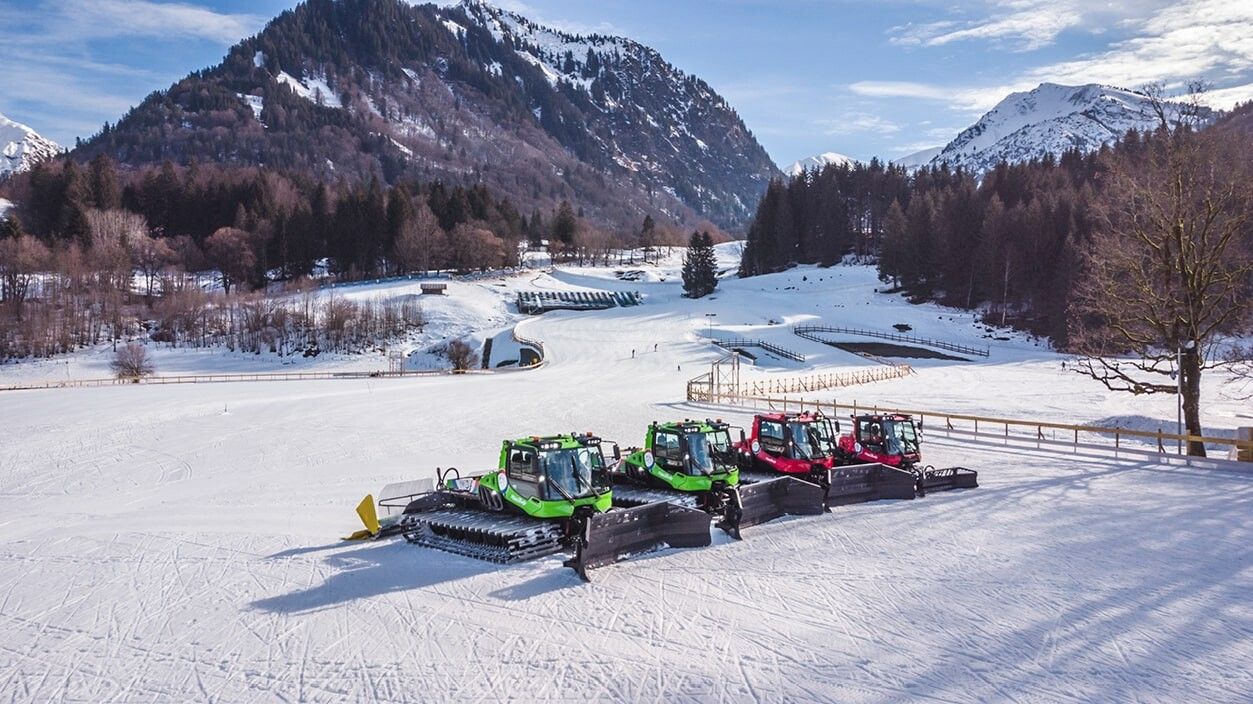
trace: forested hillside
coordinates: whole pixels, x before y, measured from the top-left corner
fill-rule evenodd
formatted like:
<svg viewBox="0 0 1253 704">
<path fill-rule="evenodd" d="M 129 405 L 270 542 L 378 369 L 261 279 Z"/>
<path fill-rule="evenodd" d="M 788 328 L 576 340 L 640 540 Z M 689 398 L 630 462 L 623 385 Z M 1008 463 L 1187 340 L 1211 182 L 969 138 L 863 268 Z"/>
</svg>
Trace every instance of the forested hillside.
<svg viewBox="0 0 1253 704">
<path fill-rule="evenodd" d="M 847 254 L 876 255 L 881 277 L 917 300 L 934 300 L 958 307 L 985 310 L 990 322 L 1016 325 L 1047 336 L 1065 348 L 1075 330 L 1071 306 L 1078 277 L 1084 269 L 1084 252 L 1100 242 L 1109 226 L 1109 210 L 1116 196 L 1109 186 L 1116 174 L 1136 171 L 1171 138 L 1159 133 L 1142 134 L 1132 131 L 1115 146 L 1085 154 L 1073 149 L 1055 161 L 1051 156 L 1017 164 L 1000 163 L 980 179 L 966 171 L 935 166 L 912 172 L 878 163 L 830 166 L 769 185 L 750 229 L 741 267 L 742 276 L 777 271 L 799 263 L 832 264 Z M 1188 129 L 1180 138 L 1204 144 L 1206 163 L 1232 179 L 1248 165 L 1241 161 L 1249 152 L 1249 119 L 1253 105 L 1244 105 L 1197 134 Z M 1239 251 L 1246 254 L 1251 246 L 1247 228 Z"/>
<path fill-rule="evenodd" d="M 688 224 L 706 217 L 727 227 L 742 224 L 776 168 L 733 109 L 703 81 L 670 65 L 655 51 L 623 37 L 573 35 L 541 27 L 516 14 L 470 0 L 454 6 L 417 5 L 397 0 L 308 0 L 273 20 L 261 33 L 234 46 L 220 65 L 193 73 L 164 91 L 155 92 L 122 118 L 75 148 L 74 157 L 82 163 L 106 153 L 124 167 L 199 163 L 272 168 L 323 181 L 396 183 L 401 180 L 439 181 L 469 187 L 481 184 L 513 201 L 522 212 L 551 210 L 565 200 L 577 203 L 589 219 L 601 225 L 635 226 L 647 215 Z"/>
</svg>

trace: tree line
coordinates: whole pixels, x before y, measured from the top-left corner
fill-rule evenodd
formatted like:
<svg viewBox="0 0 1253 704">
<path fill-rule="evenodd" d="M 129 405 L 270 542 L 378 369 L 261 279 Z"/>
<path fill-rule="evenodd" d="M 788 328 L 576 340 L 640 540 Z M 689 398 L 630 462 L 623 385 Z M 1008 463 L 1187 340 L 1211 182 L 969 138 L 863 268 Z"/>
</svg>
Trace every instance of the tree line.
<svg viewBox="0 0 1253 704">
<path fill-rule="evenodd" d="M 1077 354 L 1076 369 L 1114 390 L 1137 394 L 1176 393 L 1181 388 L 1188 433 L 1201 435 L 1199 405 L 1201 372 L 1234 361 L 1219 348 L 1253 329 L 1253 163 L 1253 103 L 1239 107 L 1212 125 L 1205 124 L 1200 89 L 1189 93 L 1178 109 L 1168 109 L 1160 87 L 1146 89 L 1157 118 L 1155 130 L 1129 133 L 1116 144 L 1088 154 L 1071 151 L 1018 164 L 1003 163 L 980 177 L 942 164 L 912 172 L 876 162 L 864 165 L 833 165 L 769 185 L 750 228 L 740 270 L 744 276 L 780 271 L 800 263 L 832 264 L 849 254 L 874 254 L 881 279 L 916 302 L 930 300 L 983 313 L 984 322 L 1014 326 L 1049 337 L 1057 348 Z M 1205 449 L 1194 441 L 1190 450 L 1200 455 Z"/>
<path fill-rule="evenodd" d="M 592 226 L 568 200 L 547 214 L 536 210 L 526 217 L 483 185 L 467 187 L 405 181 L 389 187 L 378 181 L 327 183 L 272 169 L 190 164 L 120 169 L 103 153 L 82 165 L 69 157 L 45 162 L 0 184 L 0 194 L 18 204 L 0 219 L 0 359 L 55 354 L 140 333 L 144 321 L 157 322 L 147 333 L 170 344 L 224 344 L 233 349 L 250 333 L 240 328 L 236 314 L 249 317 L 231 297 L 250 290 L 282 296 L 312 275 L 354 280 L 420 272 L 492 270 L 519 264 L 521 242 L 545 246 L 554 260 L 607 265 L 625 247 L 654 248 L 683 242 L 677 230 L 646 217 L 640 228 L 614 232 Z M 405 326 L 371 323 L 393 313 L 362 308 L 352 316 L 370 334 L 341 337 L 358 341 L 380 330 L 397 331 Z M 324 337 L 313 322 L 296 324 L 294 335 L 311 345 Z M 266 325 L 283 337 L 295 318 L 278 313 Z M 338 350 L 340 336 L 321 342 Z M 291 352 L 285 338 L 274 350 Z M 205 287 L 215 281 L 220 294 Z"/>
</svg>

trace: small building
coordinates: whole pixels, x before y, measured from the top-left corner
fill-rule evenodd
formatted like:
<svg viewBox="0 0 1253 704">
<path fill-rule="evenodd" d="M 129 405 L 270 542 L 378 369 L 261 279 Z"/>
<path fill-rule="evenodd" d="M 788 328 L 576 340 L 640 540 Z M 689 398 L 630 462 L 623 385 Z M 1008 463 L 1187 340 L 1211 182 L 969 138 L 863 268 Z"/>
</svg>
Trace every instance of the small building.
<svg viewBox="0 0 1253 704">
<path fill-rule="evenodd" d="M 424 295 L 446 295 L 447 285 L 446 283 L 438 282 L 424 282 L 420 284 L 421 292 Z"/>
</svg>

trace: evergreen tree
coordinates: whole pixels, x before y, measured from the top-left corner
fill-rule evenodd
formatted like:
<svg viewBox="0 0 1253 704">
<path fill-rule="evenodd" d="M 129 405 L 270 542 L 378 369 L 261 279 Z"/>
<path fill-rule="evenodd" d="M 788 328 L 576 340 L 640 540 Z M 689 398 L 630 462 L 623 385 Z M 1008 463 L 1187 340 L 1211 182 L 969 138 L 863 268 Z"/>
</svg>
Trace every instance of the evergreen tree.
<svg viewBox="0 0 1253 704">
<path fill-rule="evenodd" d="M 568 252 L 573 249 L 578 227 L 578 222 L 572 207 L 569 201 L 563 201 L 554 217 L 551 228 L 551 234 L 554 241 L 550 242 L 550 250 L 559 249 L 564 252 Z"/>
<path fill-rule="evenodd" d="M 386 216 L 386 230 L 382 250 L 390 258 L 395 250 L 395 245 L 409 222 L 413 217 L 413 207 L 409 193 L 403 184 L 391 190 L 387 203 Z M 393 256 L 391 263 L 398 273 L 400 273 Z"/>
<path fill-rule="evenodd" d="M 717 285 L 716 259 L 712 239 L 708 233 L 698 231 L 691 235 L 682 273 L 685 295 L 690 298 L 700 298 L 713 293 Z"/>
<path fill-rule="evenodd" d="M 91 192 L 95 207 L 102 210 L 111 210 L 120 208 L 122 204 L 121 193 L 118 183 L 115 165 L 110 157 L 106 153 L 101 153 L 92 159 L 89 166 Z"/>
<path fill-rule="evenodd" d="M 529 222 L 526 227 L 529 242 L 532 247 L 538 249 L 546 237 L 546 233 L 544 223 L 541 215 L 538 209 L 532 211 L 533 212 Z"/>
<path fill-rule="evenodd" d="M 908 224 L 905 213 L 898 201 L 893 200 L 885 220 L 883 239 L 879 257 L 879 279 L 885 282 L 891 281 L 894 286 L 899 286 L 903 267 L 908 254 L 907 231 Z"/>
<path fill-rule="evenodd" d="M 645 264 L 647 262 L 649 251 L 655 244 L 656 239 L 655 222 L 651 215 L 646 215 L 642 224 L 639 239 L 639 244 L 644 250 Z"/>
</svg>

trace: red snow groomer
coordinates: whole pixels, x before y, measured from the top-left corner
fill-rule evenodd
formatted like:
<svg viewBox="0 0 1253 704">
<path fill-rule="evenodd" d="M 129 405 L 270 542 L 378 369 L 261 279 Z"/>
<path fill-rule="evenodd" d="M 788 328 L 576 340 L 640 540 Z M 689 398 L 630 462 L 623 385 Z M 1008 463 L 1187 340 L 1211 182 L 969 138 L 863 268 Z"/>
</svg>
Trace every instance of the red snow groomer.
<svg viewBox="0 0 1253 704">
<path fill-rule="evenodd" d="M 843 463 L 838 443 L 838 425 L 822 414 L 805 412 L 797 414 L 774 413 L 755 416 L 749 434 L 738 445 L 742 481 L 759 481 L 783 475 L 791 476 L 821 486 L 824 491 L 824 502 L 827 507 L 884 499 L 913 499 L 915 495 L 915 478 L 912 472 L 873 461 L 859 464 Z"/>
<path fill-rule="evenodd" d="M 840 437 L 838 441 L 839 461 L 845 463 L 876 463 L 908 471 L 915 476 L 918 494 L 924 496 L 927 492 L 977 487 L 977 472 L 962 467 L 937 468 L 922 464 L 919 433 L 911 415 L 903 414 L 864 414 L 852 416 L 852 433 Z"/>
</svg>

